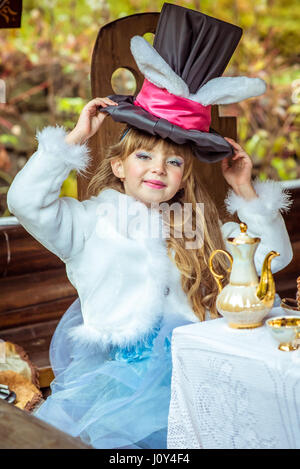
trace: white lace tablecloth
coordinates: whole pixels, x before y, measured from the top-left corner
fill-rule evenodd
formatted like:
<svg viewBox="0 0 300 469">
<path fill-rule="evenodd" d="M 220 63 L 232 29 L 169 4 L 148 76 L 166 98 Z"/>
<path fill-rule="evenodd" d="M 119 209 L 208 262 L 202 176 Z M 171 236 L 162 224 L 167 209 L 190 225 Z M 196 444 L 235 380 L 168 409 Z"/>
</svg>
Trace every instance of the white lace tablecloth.
<svg viewBox="0 0 300 469">
<path fill-rule="evenodd" d="M 276 343 L 265 326 L 254 329 L 240 330 L 230 329 L 223 318 L 173 329 L 172 346 L 173 372 L 172 376 L 171 397 L 168 426 L 168 448 L 177 449 L 207 448 L 232 449 L 300 448 L 300 350 L 289 352 L 278 351 Z M 272 310 L 268 317 L 286 314 L 278 307 Z"/>
</svg>

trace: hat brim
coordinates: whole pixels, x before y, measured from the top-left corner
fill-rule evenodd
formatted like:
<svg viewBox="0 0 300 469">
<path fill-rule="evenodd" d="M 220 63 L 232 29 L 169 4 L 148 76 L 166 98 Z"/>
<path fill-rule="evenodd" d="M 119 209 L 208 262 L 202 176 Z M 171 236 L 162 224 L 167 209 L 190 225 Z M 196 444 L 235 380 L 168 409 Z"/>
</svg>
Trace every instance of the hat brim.
<svg viewBox="0 0 300 469">
<path fill-rule="evenodd" d="M 170 140 L 177 144 L 190 144 L 194 154 L 201 162 L 214 163 L 219 161 L 234 154 L 233 147 L 220 135 L 214 130 L 210 128 L 209 132 L 203 132 L 196 130 L 187 130 L 169 122 L 168 120 L 157 117 L 140 107 L 133 104 L 135 97 L 126 95 L 110 95 L 109 98 L 118 103 L 118 106 L 109 106 L 98 109 L 102 112 L 108 113 L 114 121 L 124 123 L 155 136 Z"/>
</svg>

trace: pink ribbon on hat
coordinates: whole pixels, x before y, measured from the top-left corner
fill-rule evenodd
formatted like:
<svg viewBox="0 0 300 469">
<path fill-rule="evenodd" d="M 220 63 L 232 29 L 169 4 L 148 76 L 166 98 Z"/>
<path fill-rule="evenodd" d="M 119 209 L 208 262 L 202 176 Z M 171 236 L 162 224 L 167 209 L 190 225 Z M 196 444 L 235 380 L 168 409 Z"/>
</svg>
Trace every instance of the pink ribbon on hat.
<svg viewBox="0 0 300 469">
<path fill-rule="evenodd" d="M 176 125 L 187 130 L 196 130 L 205 132 L 209 132 L 209 129 L 211 121 L 211 105 L 206 106 L 186 98 L 180 97 L 170 93 L 165 89 L 160 88 L 145 79 L 142 87 L 134 102 L 134 105 L 142 107 L 150 113 L 157 117 L 163 118 Z"/>
</svg>

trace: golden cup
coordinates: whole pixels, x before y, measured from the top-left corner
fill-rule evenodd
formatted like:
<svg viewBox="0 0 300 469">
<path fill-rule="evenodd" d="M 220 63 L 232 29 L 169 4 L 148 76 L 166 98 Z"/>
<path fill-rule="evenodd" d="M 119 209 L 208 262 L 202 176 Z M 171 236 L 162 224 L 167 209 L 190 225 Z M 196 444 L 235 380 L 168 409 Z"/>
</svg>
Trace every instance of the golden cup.
<svg viewBox="0 0 300 469">
<path fill-rule="evenodd" d="M 266 321 L 266 325 L 272 336 L 279 344 L 278 349 L 282 351 L 293 351 L 298 349 L 300 344 L 300 316 L 281 316 L 271 318 Z"/>
</svg>

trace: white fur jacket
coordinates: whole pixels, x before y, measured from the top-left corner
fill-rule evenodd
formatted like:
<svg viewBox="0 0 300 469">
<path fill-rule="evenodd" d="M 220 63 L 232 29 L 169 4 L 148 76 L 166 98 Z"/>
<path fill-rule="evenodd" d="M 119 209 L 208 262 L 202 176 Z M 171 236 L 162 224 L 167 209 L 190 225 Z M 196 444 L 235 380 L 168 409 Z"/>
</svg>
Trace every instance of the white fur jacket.
<svg viewBox="0 0 300 469">
<path fill-rule="evenodd" d="M 77 290 L 80 299 L 84 324 L 72 329 L 72 337 L 83 345 L 94 344 L 104 348 L 110 344 L 122 346 L 131 345 L 149 333 L 160 317 L 166 320 L 176 317 L 188 323 L 198 321 L 189 304 L 180 282 L 180 272 L 167 255 L 165 237 L 152 234 L 160 231 L 149 231 L 149 227 L 161 226 L 161 216 L 132 197 L 112 189 L 106 189 L 97 196 L 82 202 L 70 197 L 59 197 L 61 186 L 72 168 L 82 173 L 89 164 L 89 151 L 87 145 L 70 145 L 65 142 L 66 130 L 62 127 L 45 127 L 41 132 L 37 132 L 38 148 L 15 178 L 9 190 L 7 200 L 10 212 L 14 214 L 28 232 L 65 263 L 68 278 Z M 247 224 L 249 234 L 262 238 L 254 257 L 258 275 L 265 256 L 270 250 L 277 250 L 281 255 L 272 260 L 273 273 L 285 267 L 292 260 L 292 251 L 289 237 L 280 210 L 287 209 L 291 202 L 279 184 L 268 180 L 266 183 L 256 182 L 255 188 L 259 198 L 248 202 L 230 191 L 226 201 L 229 212 L 237 211 L 239 218 Z M 238 223 L 229 222 L 221 227 L 224 238 L 237 235 L 240 231 Z"/>
</svg>

